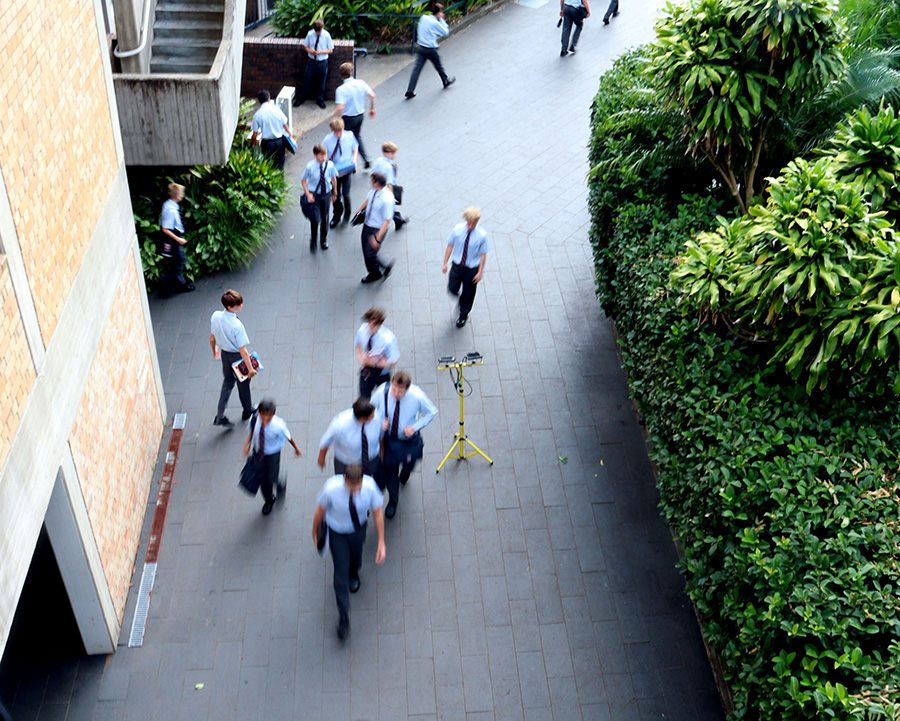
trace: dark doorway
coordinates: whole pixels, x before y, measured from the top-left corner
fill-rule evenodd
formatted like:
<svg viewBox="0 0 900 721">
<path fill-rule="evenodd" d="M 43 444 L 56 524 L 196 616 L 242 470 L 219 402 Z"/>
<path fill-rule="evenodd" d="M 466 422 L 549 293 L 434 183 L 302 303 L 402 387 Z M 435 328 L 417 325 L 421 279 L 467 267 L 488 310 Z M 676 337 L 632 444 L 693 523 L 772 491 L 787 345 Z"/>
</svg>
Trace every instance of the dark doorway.
<svg viewBox="0 0 900 721">
<path fill-rule="evenodd" d="M 46 529 L 42 526 L 0 665 L 0 699 L 7 707 L 16 721 L 25 721 L 36 718 L 43 703 L 68 703 L 78 663 L 85 653 L 76 622 Z"/>
</svg>

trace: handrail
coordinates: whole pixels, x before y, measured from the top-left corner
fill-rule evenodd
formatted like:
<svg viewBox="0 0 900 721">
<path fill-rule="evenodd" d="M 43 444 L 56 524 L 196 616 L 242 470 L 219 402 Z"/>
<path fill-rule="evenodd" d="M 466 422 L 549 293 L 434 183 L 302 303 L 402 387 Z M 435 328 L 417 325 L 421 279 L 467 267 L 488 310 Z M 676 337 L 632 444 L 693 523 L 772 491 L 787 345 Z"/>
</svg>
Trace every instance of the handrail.
<svg viewBox="0 0 900 721">
<path fill-rule="evenodd" d="M 149 26 L 150 8 L 154 0 L 144 0 L 143 14 L 143 18 L 140 37 L 141 39 L 139 46 L 133 50 L 121 52 L 118 47 L 114 50 L 114 56 L 120 59 L 132 57 L 138 55 L 145 49 L 149 35 Z"/>
</svg>

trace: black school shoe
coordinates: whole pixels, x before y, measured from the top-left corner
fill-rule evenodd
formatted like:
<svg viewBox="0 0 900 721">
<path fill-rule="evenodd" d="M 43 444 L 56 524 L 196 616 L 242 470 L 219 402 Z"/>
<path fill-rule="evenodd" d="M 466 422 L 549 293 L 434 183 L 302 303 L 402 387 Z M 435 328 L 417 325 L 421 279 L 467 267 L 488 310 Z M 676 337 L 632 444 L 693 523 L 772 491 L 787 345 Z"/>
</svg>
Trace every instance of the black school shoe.
<svg viewBox="0 0 900 721">
<path fill-rule="evenodd" d="M 230 427 L 228 428 L 234 427 L 234 423 L 225 416 L 221 416 L 219 417 L 215 417 L 213 421 L 213 425 L 217 426 Z"/>
<path fill-rule="evenodd" d="M 349 578 L 349 589 L 350 593 L 354 593 L 354 594 L 358 592 L 360 587 L 360 580 L 359 576 Z"/>
<path fill-rule="evenodd" d="M 350 629 L 349 616 L 345 613 L 341 613 L 337 629 L 337 633 L 338 639 L 343 643 L 349 635 Z"/>
</svg>

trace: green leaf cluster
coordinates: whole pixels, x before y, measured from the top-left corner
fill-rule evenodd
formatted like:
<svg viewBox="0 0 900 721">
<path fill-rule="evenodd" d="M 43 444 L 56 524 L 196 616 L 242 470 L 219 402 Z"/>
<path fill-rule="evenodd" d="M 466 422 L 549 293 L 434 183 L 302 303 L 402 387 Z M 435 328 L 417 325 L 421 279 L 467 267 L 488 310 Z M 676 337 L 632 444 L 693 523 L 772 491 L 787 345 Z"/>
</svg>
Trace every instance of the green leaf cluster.
<svg viewBox="0 0 900 721">
<path fill-rule="evenodd" d="M 770 183 L 766 203 L 751 207 L 747 216 L 729 222 L 721 221 L 716 231 L 703 233 L 686 243 L 682 260 L 671 276 L 687 312 L 697 312 L 702 320 L 723 321 L 734 333 L 770 344 L 769 363 L 782 363 L 792 378 L 803 383 L 808 393 L 831 384 L 900 392 L 900 250 L 887 217 L 896 220 L 900 205 L 900 194 L 895 180 L 900 169 L 900 119 L 889 106 L 873 116 L 865 107 L 851 116 L 821 153 L 825 156 L 813 163 L 798 158 Z"/>
<path fill-rule="evenodd" d="M 253 103 L 248 103 L 242 109 L 242 116 L 228 161 L 225 166 L 195 166 L 188 169 L 159 169 L 151 174 L 142 174 L 139 169 L 129 169 L 132 204 L 145 279 L 152 288 L 164 272 L 156 245 L 161 207 L 167 195 L 167 184 L 174 182 L 185 185 L 185 197 L 180 206 L 188 240 L 186 276 L 191 279 L 248 264 L 269 242 L 269 234 L 287 198 L 287 186 L 283 172 L 274 167 L 269 159 L 248 145 L 245 132 Z"/>
<path fill-rule="evenodd" d="M 632 200 L 653 198 L 661 207 L 673 209 L 678 205 L 684 192 L 707 192 L 714 181 L 714 170 L 709 166 L 685 153 L 682 119 L 679 112 L 667 104 L 646 82 L 647 47 L 639 47 L 619 56 L 611 69 L 601 76 L 599 88 L 592 105 L 589 186 L 591 190 L 589 201 L 592 218 L 591 238 L 597 276 L 598 292 L 606 312 L 614 311 L 617 260 L 614 248 L 608 241 L 613 235 L 615 218 L 621 206 Z"/>
<path fill-rule="evenodd" d="M 841 49 L 845 33 L 830 0 L 692 0 L 680 6 L 667 5 L 667 14 L 656 23 L 657 39 L 649 48 L 648 78 L 667 100 L 682 113 L 690 153 L 706 158 L 713 165 L 742 211 L 746 211 L 757 188 L 757 174 L 771 125 L 803 106 L 844 73 L 845 62 Z"/>
</svg>

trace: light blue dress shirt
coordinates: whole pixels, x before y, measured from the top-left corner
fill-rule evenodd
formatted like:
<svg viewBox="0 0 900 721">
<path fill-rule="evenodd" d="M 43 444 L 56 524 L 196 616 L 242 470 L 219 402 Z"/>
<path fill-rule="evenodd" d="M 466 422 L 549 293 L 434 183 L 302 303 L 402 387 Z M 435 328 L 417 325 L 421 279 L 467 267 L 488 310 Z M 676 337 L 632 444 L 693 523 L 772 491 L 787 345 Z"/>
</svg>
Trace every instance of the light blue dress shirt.
<svg viewBox="0 0 900 721">
<path fill-rule="evenodd" d="M 355 78 L 348 78 L 336 89 L 335 98 L 336 103 L 344 105 L 342 116 L 352 117 L 364 113 L 366 108 L 365 98 L 370 94 L 374 94 L 371 87 L 363 80 Z"/>
<path fill-rule="evenodd" d="M 336 164 L 345 163 L 352 160 L 353 153 L 359 146 L 358 142 L 353 132 L 345 129 L 341 134 L 340 141 L 337 140 L 334 133 L 330 133 L 323 139 L 322 143 L 326 149 L 328 159 L 332 161 Z"/>
<path fill-rule="evenodd" d="M 345 484 L 343 475 L 335 475 L 326 481 L 317 498 L 317 505 L 325 509 L 325 522 L 331 530 L 338 533 L 347 534 L 353 533 L 354 529 L 351 516 L 349 511 L 350 493 Z M 370 513 L 375 511 L 383 505 L 383 494 L 378 489 L 372 476 L 364 475 L 362 481 L 362 485 L 358 493 L 354 494 L 353 500 L 360 523 L 364 524 L 367 520 Z"/>
<path fill-rule="evenodd" d="M 289 121 L 281 110 L 275 105 L 274 101 L 269 100 L 260 107 L 253 117 L 251 124 L 251 130 L 254 132 L 260 132 L 262 139 L 267 140 L 277 139 L 284 136 L 284 125 Z"/>
<path fill-rule="evenodd" d="M 490 251 L 489 235 L 477 224 L 470 236 L 465 267 L 474 268 L 478 266 L 483 255 Z M 450 260 L 454 263 L 461 264 L 462 255 L 466 236 L 468 232 L 468 226 L 465 221 L 455 226 L 447 238 L 447 245 L 452 245 L 453 249 Z"/>
<path fill-rule="evenodd" d="M 367 204 L 365 212 L 365 225 L 371 228 L 379 229 L 385 221 L 393 220 L 395 202 L 392 194 L 384 188 L 377 190 L 373 187 L 369 192 L 367 199 Z"/>
<path fill-rule="evenodd" d="M 430 13 L 422 16 L 417 25 L 417 42 L 420 46 L 428 48 L 437 48 L 440 37 L 447 37 L 449 34 L 449 29 L 445 20 L 441 20 Z"/>
<path fill-rule="evenodd" d="M 322 438 L 320 442 L 320 448 L 334 447 L 335 458 L 345 464 L 360 463 L 362 459 L 362 423 L 354 417 L 352 409 L 348 409 L 335 416 Z M 365 429 L 370 461 L 379 455 L 381 430 L 381 421 L 376 412 L 374 419 L 365 424 Z"/>
<path fill-rule="evenodd" d="M 399 402 L 398 437 L 402 439 L 406 439 L 403 429 L 411 425 L 415 431 L 420 431 L 434 419 L 438 412 L 437 408 L 420 387 L 412 383 Z M 371 400 L 376 409 L 376 416 L 388 420 L 388 429 L 384 435 L 389 435 L 398 402 L 391 393 L 389 381 L 381 385 L 372 392 Z M 385 406 L 385 394 L 388 398 Z"/>
<path fill-rule="evenodd" d="M 396 173 L 393 161 L 384 156 L 382 156 L 374 161 L 372 168 L 372 173 L 377 172 L 382 174 L 385 176 L 387 185 L 391 185 L 392 186 L 396 184 Z"/>
<path fill-rule="evenodd" d="M 249 339 L 242 323 L 235 314 L 226 310 L 213 312 L 211 319 L 211 334 L 215 336 L 216 343 L 221 351 L 236 353 L 242 347 L 249 345 Z"/>
<path fill-rule="evenodd" d="M 291 440 L 291 434 L 283 419 L 275 414 L 268 424 L 263 425 L 258 416 L 253 424 L 251 445 L 255 452 L 259 447 L 259 435 L 262 429 L 265 435 L 265 446 L 264 451 L 265 455 L 273 455 L 280 452 L 286 443 Z M 248 421 L 248 429 L 250 429 L 250 421 Z"/>
<path fill-rule="evenodd" d="M 316 195 L 321 179 L 321 166 L 318 161 L 314 159 L 307 164 L 301 177 L 301 181 L 306 180 L 309 191 Z M 338 176 L 333 162 L 325 160 L 325 193 L 331 193 L 333 185 L 333 180 Z"/>
<path fill-rule="evenodd" d="M 381 356 L 388 360 L 389 363 L 396 364 L 400 357 L 399 348 L 395 334 L 383 325 L 382 325 L 372 338 L 372 349 L 369 355 L 376 356 Z M 355 347 L 361 348 L 365 351 L 367 349 L 370 336 L 368 328 L 368 323 L 364 323 L 359 329 L 356 335 L 355 342 Z"/>
<path fill-rule="evenodd" d="M 161 227 L 166 229 L 179 231 L 180 233 L 184 233 L 184 227 L 181 218 L 179 205 L 173 199 L 168 199 L 163 203 L 160 222 Z"/>
<path fill-rule="evenodd" d="M 318 37 L 318 45 L 317 42 L 317 35 L 315 30 L 311 29 L 304 40 L 303 45 L 310 49 L 327 50 L 334 49 L 334 44 L 331 36 L 328 31 L 323 29 Z M 314 55 L 307 53 L 309 60 L 319 62 L 323 62 L 327 61 L 329 57 L 327 54 L 323 55 Z"/>
</svg>

